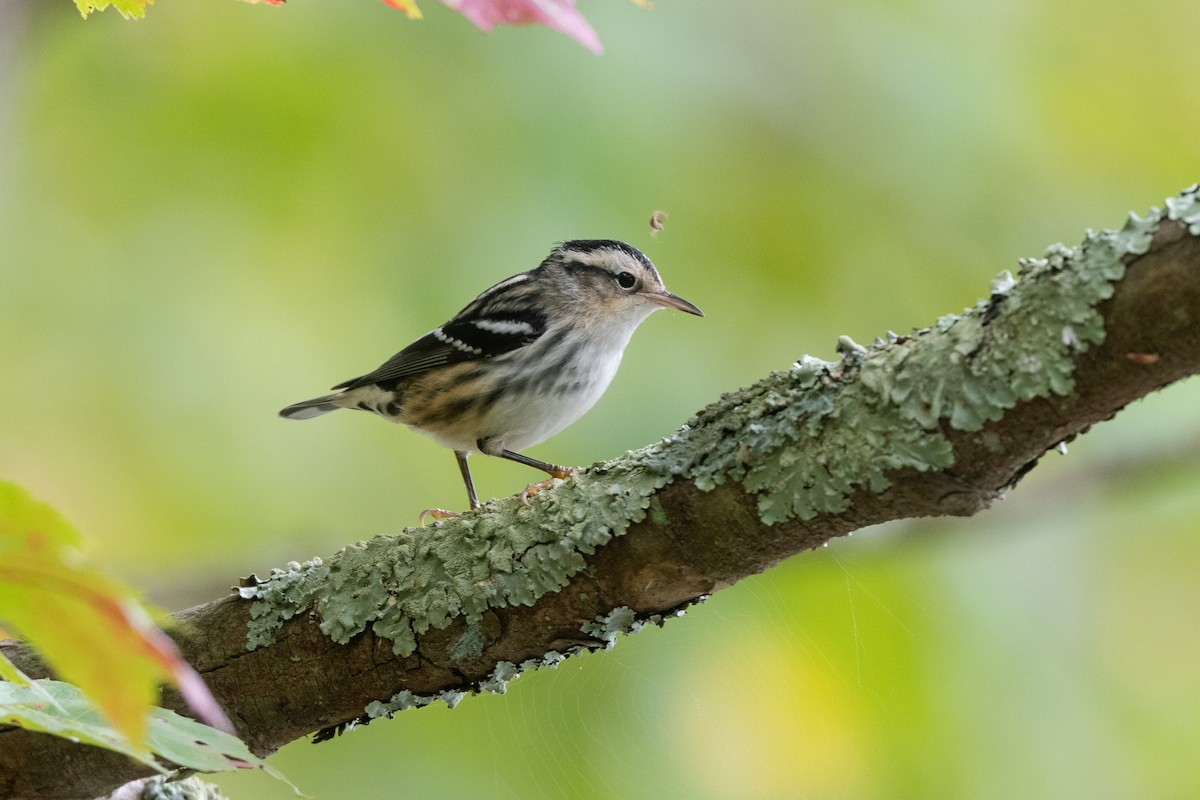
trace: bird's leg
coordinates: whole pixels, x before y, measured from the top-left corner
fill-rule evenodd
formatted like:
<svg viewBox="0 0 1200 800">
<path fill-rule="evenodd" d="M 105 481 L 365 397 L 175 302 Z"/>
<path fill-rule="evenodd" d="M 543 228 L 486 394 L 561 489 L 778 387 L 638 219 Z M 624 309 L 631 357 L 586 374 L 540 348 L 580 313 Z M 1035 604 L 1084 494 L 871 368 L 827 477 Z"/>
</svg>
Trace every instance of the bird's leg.
<svg viewBox="0 0 1200 800">
<path fill-rule="evenodd" d="M 541 470 L 558 479 L 564 479 L 570 476 L 578 468 L 555 465 L 526 456 L 503 448 L 497 455 L 506 459 Z"/>
<path fill-rule="evenodd" d="M 474 510 L 481 507 L 476 494 L 468 463 L 468 453 L 464 451 L 454 450 L 455 456 L 467 490 L 470 509 Z M 424 517 L 429 516 L 436 520 L 448 519 L 460 517 L 458 513 L 439 508 L 432 508 L 422 511 L 419 517 L 421 526 L 424 526 Z"/>
<path fill-rule="evenodd" d="M 468 463 L 468 452 L 456 450 L 454 451 L 467 491 L 470 509 L 476 509 L 481 507 L 474 486 Z"/>
<path fill-rule="evenodd" d="M 528 485 L 520 494 L 521 503 L 528 506 L 528 498 L 553 485 L 553 481 L 557 479 L 561 480 L 569 477 L 577 468 L 555 465 L 525 456 L 503 448 L 498 455 L 503 458 L 541 470 L 549 474 L 551 478 L 545 481 Z"/>
</svg>

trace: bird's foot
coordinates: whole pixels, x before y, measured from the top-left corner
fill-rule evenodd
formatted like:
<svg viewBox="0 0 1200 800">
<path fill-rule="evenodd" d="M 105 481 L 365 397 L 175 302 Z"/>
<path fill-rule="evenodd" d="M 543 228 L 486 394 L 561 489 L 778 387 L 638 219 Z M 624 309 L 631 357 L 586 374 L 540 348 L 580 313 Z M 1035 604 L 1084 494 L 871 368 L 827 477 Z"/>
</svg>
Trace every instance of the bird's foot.
<svg viewBox="0 0 1200 800">
<path fill-rule="evenodd" d="M 547 470 L 552 477 L 546 480 L 526 486 L 519 496 L 521 502 L 525 507 L 529 507 L 529 498 L 544 490 L 552 487 L 563 480 L 567 479 L 575 472 L 577 468 L 557 466 L 551 465 L 552 469 Z"/>
<path fill-rule="evenodd" d="M 462 516 L 461 514 L 440 508 L 430 508 L 422 511 L 419 516 L 419 523 L 421 527 L 425 527 L 425 517 L 430 517 L 436 521 L 458 518 Z"/>
</svg>

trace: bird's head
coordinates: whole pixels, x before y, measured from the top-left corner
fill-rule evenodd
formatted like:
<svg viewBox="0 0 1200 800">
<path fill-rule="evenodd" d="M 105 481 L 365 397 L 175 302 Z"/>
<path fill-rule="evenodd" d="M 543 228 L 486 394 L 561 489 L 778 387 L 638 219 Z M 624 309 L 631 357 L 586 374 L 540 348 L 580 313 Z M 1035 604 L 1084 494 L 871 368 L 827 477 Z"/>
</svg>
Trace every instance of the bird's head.
<svg viewBox="0 0 1200 800">
<path fill-rule="evenodd" d="M 563 300 L 575 304 L 577 313 L 598 322 L 602 320 L 619 320 L 635 326 L 657 309 L 672 308 L 702 317 L 704 313 L 693 304 L 668 291 L 652 262 L 640 251 L 628 244 L 614 240 L 572 240 L 560 244 L 543 263 L 542 268 L 559 272 L 563 279 L 560 285 L 570 297 Z"/>
</svg>

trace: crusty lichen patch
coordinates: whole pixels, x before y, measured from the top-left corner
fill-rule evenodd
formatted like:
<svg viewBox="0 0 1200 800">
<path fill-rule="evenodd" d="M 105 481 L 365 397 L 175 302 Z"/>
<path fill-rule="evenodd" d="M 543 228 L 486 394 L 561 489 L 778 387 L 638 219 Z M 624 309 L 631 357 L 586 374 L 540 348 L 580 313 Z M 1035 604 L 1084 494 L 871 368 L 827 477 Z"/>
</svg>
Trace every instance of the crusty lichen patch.
<svg viewBox="0 0 1200 800">
<path fill-rule="evenodd" d="M 403 657 L 415 651 L 417 636 L 432 628 L 446 628 L 455 617 L 465 615 L 470 630 L 488 608 L 532 604 L 545 593 L 562 588 L 584 565 L 584 557 L 647 515 L 652 495 L 667 482 L 668 476 L 648 470 L 628 456 L 575 476 L 557 491 L 537 494 L 528 510 L 511 498 L 490 502 L 482 511 L 427 528 L 414 528 L 397 535 L 382 535 L 344 548 L 329 559 L 290 564 L 272 572 L 269 581 L 242 590 L 242 595 L 254 600 L 247 642 L 249 650 L 270 644 L 282 623 L 302 610 L 314 609 L 320 617 L 320 629 L 341 644 L 371 625 L 375 634 L 392 641 L 394 653 Z M 455 647 L 458 658 L 479 652 L 482 645 L 467 636 Z"/>
<path fill-rule="evenodd" d="M 626 606 L 619 606 L 589 622 L 585 622 L 580 628 L 581 632 L 603 644 L 605 650 L 611 649 L 615 645 L 618 634 L 630 634 L 637 633 L 648 625 L 661 626 L 668 617 L 682 617 L 685 611 L 677 609 L 667 615 L 655 614 L 641 617 L 632 609 Z M 700 597 L 696 602 L 701 602 L 706 598 Z"/>
<path fill-rule="evenodd" d="M 397 713 L 411 708 L 420 707 L 441 701 L 453 709 L 465 696 L 466 692 L 456 691 L 445 691 L 431 695 L 418 695 L 408 690 L 402 690 L 385 702 L 374 701 L 366 706 L 363 719 L 367 721 L 382 717 L 390 718 Z M 508 684 L 521 676 L 525 671 L 545 667 L 555 668 L 567 657 L 556 651 L 550 651 L 539 659 L 529 659 L 518 665 L 508 661 L 499 661 L 490 675 L 477 684 L 476 691 L 498 694 L 506 693 Z"/>
<path fill-rule="evenodd" d="M 1079 247 L 1052 246 L 1043 258 L 1024 260 L 1017 278 L 1003 272 L 993 283 L 991 296 L 961 314 L 944 316 L 933 326 L 902 337 L 892 334 L 866 348 L 845 340 L 839 343 L 840 362 L 826 362 L 808 357 L 754 385 L 725 396 L 692 419 L 670 442 L 645 455 L 653 465 L 661 457 L 670 470 L 690 476 L 702 490 L 735 480 L 757 496 L 760 517 L 767 525 L 794 517 L 805 519 L 846 510 L 852 492 L 860 488 L 883 492 L 890 484 L 887 474 L 895 469 L 940 470 L 953 465 L 953 453 L 943 427 L 974 432 L 1021 401 L 1073 391 L 1076 356 L 1104 339 L 1103 320 L 1094 308 L 1113 293 L 1113 283 L 1124 275 L 1122 256 L 1144 252 L 1163 215 L 1156 209 L 1145 220 L 1132 216 L 1122 231 L 1091 232 Z M 1169 208 L 1168 216 L 1198 213 L 1195 187 Z M 677 449 L 692 457 L 680 460 Z"/>
</svg>

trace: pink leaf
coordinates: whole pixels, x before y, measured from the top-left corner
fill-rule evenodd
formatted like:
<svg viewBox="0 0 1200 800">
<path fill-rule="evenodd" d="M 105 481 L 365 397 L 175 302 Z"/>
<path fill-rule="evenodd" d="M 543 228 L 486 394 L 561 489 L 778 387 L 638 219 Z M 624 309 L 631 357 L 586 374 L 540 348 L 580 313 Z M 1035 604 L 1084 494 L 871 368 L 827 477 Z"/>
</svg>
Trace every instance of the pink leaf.
<svg viewBox="0 0 1200 800">
<path fill-rule="evenodd" d="M 603 48 L 595 32 L 586 20 L 574 6 L 574 0 L 442 0 L 443 4 L 464 15 L 482 31 L 489 32 L 498 24 L 518 25 L 533 24 L 543 24 L 568 36 L 595 53 L 601 53 Z"/>
</svg>

